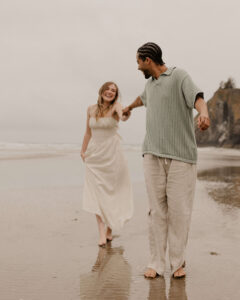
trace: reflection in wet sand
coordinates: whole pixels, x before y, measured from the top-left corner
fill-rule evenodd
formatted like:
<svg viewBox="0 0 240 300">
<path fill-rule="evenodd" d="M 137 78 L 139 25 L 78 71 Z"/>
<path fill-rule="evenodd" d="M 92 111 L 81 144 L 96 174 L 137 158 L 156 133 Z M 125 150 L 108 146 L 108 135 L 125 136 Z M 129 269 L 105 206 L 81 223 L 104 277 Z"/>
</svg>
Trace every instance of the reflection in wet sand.
<svg viewBox="0 0 240 300">
<path fill-rule="evenodd" d="M 221 168 L 216 168 L 204 171 L 198 173 L 198 178 L 201 180 L 207 181 L 207 188 L 210 196 L 217 202 L 240 208 L 240 167 L 225 167 Z"/>
<path fill-rule="evenodd" d="M 131 268 L 123 256 L 124 251 L 122 247 L 111 248 L 111 246 L 107 246 L 106 248 L 99 248 L 98 256 L 94 265 L 92 268 L 92 271 L 87 274 L 82 275 L 80 279 L 80 291 L 81 299 L 88 300 L 104 300 L 102 299 L 126 300 L 129 298 L 131 278 Z"/>
<path fill-rule="evenodd" d="M 167 300 L 166 293 L 166 287 L 165 278 L 163 277 L 159 277 L 155 279 L 150 279 L 149 282 L 149 293 L 148 300 L 157 300 L 155 299 L 163 300 Z"/>
<path fill-rule="evenodd" d="M 175 279 L 171 278 L 170 285 L 169 296 L 168 300 L 187 300 L 187 296 L 185 286 L 185 278 L 179 279 Z"/>
<path fill-rule="evenodd" d="M 148 300 L 158 300 L 156 299 L 163 300 L 187 300 L 187 298 L 185 286 L 185 278 L 179 279 L 175 279 L 171 278 L 170 281 L 170 286 L 168 299 L 166 296 L 166 287 L 165 278 L 163 277 L 159 277 L 153 280 L 150 280 L 149 287 L 149 293 Z"/>
</svg>

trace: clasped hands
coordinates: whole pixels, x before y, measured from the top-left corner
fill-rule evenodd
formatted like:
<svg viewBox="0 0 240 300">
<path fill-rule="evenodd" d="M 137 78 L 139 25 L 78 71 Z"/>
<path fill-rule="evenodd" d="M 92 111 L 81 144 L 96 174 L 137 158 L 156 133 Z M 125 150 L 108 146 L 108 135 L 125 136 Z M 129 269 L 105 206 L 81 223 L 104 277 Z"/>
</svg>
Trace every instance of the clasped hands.
<svg viewBox="0 0 240 300">
<path fill-rule="evenodd" d="M 125 107 L 122 111 L 122 121 L 124 121 L 128 120 L 131 114 L 131 108 L 130 110 L 129 106 Z"/>
</svg>

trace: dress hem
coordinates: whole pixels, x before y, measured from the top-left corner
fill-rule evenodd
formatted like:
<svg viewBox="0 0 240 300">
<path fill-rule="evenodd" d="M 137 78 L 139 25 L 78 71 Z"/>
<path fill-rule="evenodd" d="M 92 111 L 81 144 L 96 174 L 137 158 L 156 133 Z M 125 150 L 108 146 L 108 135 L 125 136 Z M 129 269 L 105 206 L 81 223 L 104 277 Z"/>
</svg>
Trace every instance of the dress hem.
<svg viewBox="0 0 240 300">
<path fill-rule="evenodd" d="M 85 209 L 87 208 L 82 208 L 84 211 L 92 214 L 98 215 L 103 219 L 104 223 L 112 229 L 114 230 L 118 230 L 122 229 L 127 222 L 130 221 L 131 217 L 132 219 L 132 214 L 128 217 L 123 220 L 121 218 L 121 223 L 120 221 L 121 225 L 119 226 L 112 226 L 104 220 L 104 218 L 101 213 L 91 210 Z"/>
</svg>

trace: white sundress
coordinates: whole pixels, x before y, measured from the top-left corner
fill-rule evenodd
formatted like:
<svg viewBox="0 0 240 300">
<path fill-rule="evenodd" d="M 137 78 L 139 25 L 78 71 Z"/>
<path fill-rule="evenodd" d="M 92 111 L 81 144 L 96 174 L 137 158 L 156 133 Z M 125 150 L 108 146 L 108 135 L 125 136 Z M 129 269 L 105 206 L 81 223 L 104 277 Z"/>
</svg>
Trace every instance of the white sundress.
<svg viewBox="0 0 240 300">
<path fill-rule="evenodd" d="M 104 117 L 97 120 L 92 116 L 89 121 L 89 125 L 91 129 L 92 135 L 86 152 L 85 153 L 85 179 L 83 193 L 83 209 L 91 213 L 100 215 L 106 225 L 113 229 L 119 229 L 123 227 L 124 223 L 132 217 L 133 213 L 133 200 L 132 189 L 127 164 L 122 150 L 121 139 L 117 132 L 118 128 L 118 121 L 111 117 Z"/>
</svg>

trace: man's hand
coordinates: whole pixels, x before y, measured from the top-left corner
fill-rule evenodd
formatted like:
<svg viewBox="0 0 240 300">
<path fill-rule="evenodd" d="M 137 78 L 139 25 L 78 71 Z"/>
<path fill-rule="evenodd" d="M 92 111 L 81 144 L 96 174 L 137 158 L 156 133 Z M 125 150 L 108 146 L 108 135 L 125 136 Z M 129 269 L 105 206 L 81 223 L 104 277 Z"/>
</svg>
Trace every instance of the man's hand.
<svg viewBox="0 0 240 300">
<path fill-rule="evenodd" d="M 196 109 L 199 113 L 199 115 L 197 119 L 197 124 L 198 128 L 202 131 L 207 130 L 210 125 L 210 121 L 208 112 L 208 108 L 206 103 L 202 97 L 198 97 L 196 101 L 195 102 L 195 107 Z"/>
<path fill-rule="evenodd" d="M 124 119 L 125 117 L 124 121 L 125 121 L 130 117 L 131 113 L 131 108 L 130 110 L 129 106 L 125 107 L 122 111 Z"/>
<path fill-rule="evenodd" d="M 200 114 L 197 119 L 197 123 L 198 127 L 201 131 L 207 130 L 210 125 L 210 120 L 208 115 L 206 114 Z"/>
<path fill-rule="evenodd" d="M 131 111 L 128 116 L 124 115 L 122 116 L 121 120 L 123 121 L 127 121 L 129 118 L 131 114 Z"/>
</svg>

